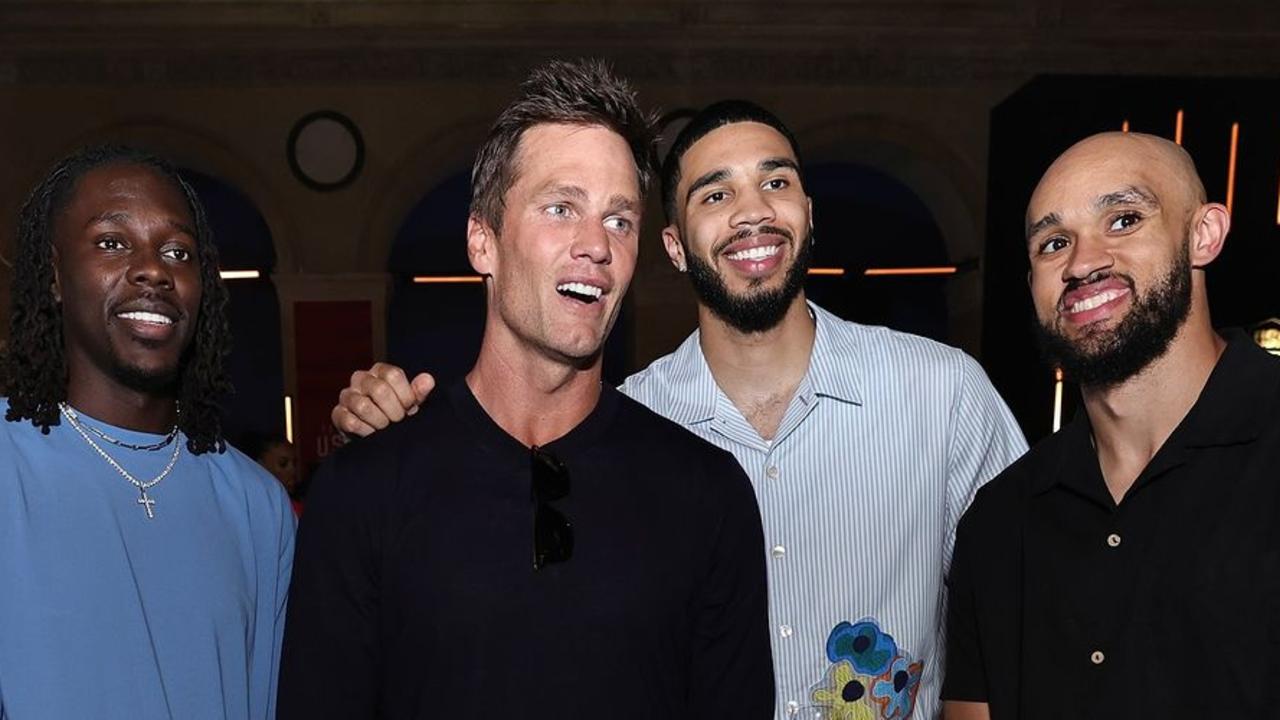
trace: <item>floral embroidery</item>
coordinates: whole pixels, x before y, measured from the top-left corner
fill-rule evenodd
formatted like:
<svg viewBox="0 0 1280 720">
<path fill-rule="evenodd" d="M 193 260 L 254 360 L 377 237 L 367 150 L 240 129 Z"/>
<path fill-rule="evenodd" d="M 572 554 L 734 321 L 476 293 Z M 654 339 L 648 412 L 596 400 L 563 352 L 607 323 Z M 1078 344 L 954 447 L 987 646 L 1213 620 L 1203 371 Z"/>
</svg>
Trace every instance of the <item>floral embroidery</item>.
<svg viewBox="0 0 1280 720">
<path fill-rule="evenodd" d="M 890 720 L 901 720 L 910 717 L 915 702 L 924 663 L 919 662 L 911 663 L 908 657 L 900 655 L 894 659 L 890 668 L 873 686 L 871 693 L 881 707 L 881 717 Z"/>
<path fill-rule="evenodd" d="M 871 675 L 878 675 L 886 671 L 897 654 L 896 644 L 891 636 L 881 631 L 878 625 L 872 620 L 863 620 L 853 624 L 842 622 L 833 629 L 827 642 L 827 657 L 833 663 L 847 659 L 857 671 Z"/>
<path fill-rule="evenodd" d="M 899 649 L 893 637 L 882 631 L 876 621 L 868 618 L 855 623 L 841 622 L 830 633 L 825 647 L 831 665 L 820 683 L 811 689 L 811 696 L 823 718 L 835 720 L 908 720 L 914 709 L 923 670 L 923 662 L 913 661 L 909 653 Z"/>
<path fill-rule="evenodd" d="M 831 720 L 878 720 L 878 712 L 871 698 L 870 690 L 874 677 L 858 674 L 848 661 L 840 661 L 830 668 L 823 682 L 811 691 L 812 700 L 830 711 L 827 715 Z"/>
</svg>

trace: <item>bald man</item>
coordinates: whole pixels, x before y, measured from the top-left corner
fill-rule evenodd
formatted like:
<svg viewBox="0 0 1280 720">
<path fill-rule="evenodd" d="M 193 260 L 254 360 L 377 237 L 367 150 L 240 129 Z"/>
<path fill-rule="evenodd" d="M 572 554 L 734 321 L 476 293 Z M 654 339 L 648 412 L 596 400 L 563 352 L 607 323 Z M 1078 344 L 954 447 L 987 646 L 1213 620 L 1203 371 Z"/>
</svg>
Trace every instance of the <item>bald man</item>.
<svg viewBox="0 0 1280 720">
<path fill-rule="evenodd" d="M 1025 222 L 1030 282 L 1044 355 L 1081 385 L 1084 411 L 982 489 L 960 524 L 950 577 L 949 642 L 944 696 L 948 718 L 1276 718 L 1280 629 L 1280 364 L 1238 331 L 1219 334 L 1211 325 L 1204 270 L 1222 251 L 1231 220 L 1226 207 L 1207 201 L 1191 157 L 1171 142 L 1145 135 L 1112 133 L 1089 137 L 1053 162 L 1033 193 Z"/>
</svg>

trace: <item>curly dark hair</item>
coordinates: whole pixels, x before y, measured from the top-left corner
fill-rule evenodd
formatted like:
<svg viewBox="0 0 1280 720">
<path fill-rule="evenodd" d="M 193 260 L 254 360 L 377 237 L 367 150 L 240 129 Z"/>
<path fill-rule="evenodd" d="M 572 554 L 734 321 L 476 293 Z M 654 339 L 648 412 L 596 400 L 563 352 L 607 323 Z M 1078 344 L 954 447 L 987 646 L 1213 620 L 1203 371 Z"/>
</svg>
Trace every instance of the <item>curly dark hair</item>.
<svg viewBox="0 0 1280 720">
<path fill-rule="evenodd" d="M 54 221 L 72 199 L 78 180 L 89 171 L 106 165 L 139 165 L 153 169 L 172 182 L 185 197 L 195 226 L 202 295 L 193 338 L 181 361 L 177 393 L 181 410 L 178 422 L 192 454 L 224 451 L 218 398 L 232 390 L 223 362 L 229 353 L 231 336 L 225 313 L 227 293 L 220 279 L 217 252 L 202 204 L 191 187 L 170 163 L 145 151 L 126 146 L 104 145 L 85 148 L 60 161 L 34 190 L 21 210 L 15 250 L 8 345 L 0 362 L 0 386 L 8 395 L 7 421 L 28 419 L 45 433 L 60 422 L 58 404 L 66 399 L 68 378 L 64 350 L 61 307 L 52 294 L 54 275 L 52 251 Z"/>
</svg>

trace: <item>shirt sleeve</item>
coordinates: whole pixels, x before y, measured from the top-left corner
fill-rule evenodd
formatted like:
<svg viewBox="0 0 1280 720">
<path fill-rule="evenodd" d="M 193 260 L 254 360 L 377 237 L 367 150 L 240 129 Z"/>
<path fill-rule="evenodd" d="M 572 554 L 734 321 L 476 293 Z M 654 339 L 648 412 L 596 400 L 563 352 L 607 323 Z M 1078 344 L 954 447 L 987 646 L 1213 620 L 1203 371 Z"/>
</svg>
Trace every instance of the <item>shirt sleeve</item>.
<svg viewBox="0 0 1280 720">
<path fill-rule="evenodd" d="M 986 674 L 981 648 L 971 555 L 976 551 L 971 538 L 967 537 L 962 523 L 957 539 L 954 558 L 947 582 L 949 596 L 947 606 L 945 669 L 942 696 L 944 700 L 987 702 Z"/>
<path fill-rule="evenodd" d="M 296 524 L 291 505 L 283 492 L 275 492 L 272 544 L 268 545 L 270 556 L 259 558 L 262 575 L 259 582 L 264 591 L 260 594 L 256 616 L 255 641 L 253 646 L 251 675 L 254 684 L 253 697 L 254 708 L 251 717 L 269 720 L 276 717 L 277 686 L 289 585 L 293 560 Z"/>
<path fill-rule="evenodd" d="M 947 477 L 946 534 L 943 561 L 944 574 L 950 565 L 957 524 L 972 501 L 977 490 L 1024 454 L 1028 447 L 1022 432 L 1007 406 L 994 388 L 978 363 L 964 355 L 958 395 L 952 410 L 951 433 L 949 440 Z"/>
<path fill-rule="evenodd" d="M 377 495 L 377 474 L 350 457 L 351 446 L 322 464 L 314 477 L 298 534 L 281 660 L 278 718 L 351 718 L 374 717 L 377 712 L 381 650 L 379 640 L 379 605 L 378 522 L 369 498 Z"/>
<path fill-rule="evenodd" d="M 774 679 L 768 626 L 766 576 L 763 531 L 758 508 L 750 483 L 737 462 L 727 457 L 714 467 L 728 489 L 718 506 L 723 510 L 713 542 L 709 566 L 695 601 L 690 687 L 689 717 L 745 720 L 773 718 L 774 710 Z"/>
</svg>

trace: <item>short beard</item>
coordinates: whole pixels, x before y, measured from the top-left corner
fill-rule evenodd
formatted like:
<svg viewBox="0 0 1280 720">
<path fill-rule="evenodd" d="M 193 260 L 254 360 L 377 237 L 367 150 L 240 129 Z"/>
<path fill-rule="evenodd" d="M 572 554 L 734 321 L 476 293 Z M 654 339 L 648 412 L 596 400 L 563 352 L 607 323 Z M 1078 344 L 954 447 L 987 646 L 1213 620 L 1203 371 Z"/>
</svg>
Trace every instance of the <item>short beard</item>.
<svg viewBox="0 0 1280 720">
<path fill-rule="evenodd" d="M 128 389 L 151 396 L 164 397 L 175 395 L 179 387 L 181 370 L 190 360 L 191 348 L 187 347 L 176 367 L 149 370 L 136 367 L 117 361 L 113 362 L 112 375 L 116 381 Z"/>
<path fill-rule="evenodd" d="M 813 236 L 811 229 L 796 249 L 796 254 L 781 286 L 772 290 L 750 291 L 739 296 L 731 293 L 723 279 L 711 265 L 696 255 L 685 244 L 685 253 L 689 274 L 696 296 L 715 316 L 742 333 L 758 333 L 772 329 L 780 323 L 794 300 L 803 288 L 808 272 Z M 762 230 L 792 239 L 791 234 L 779 228 L 759 228 Z M 753 287 L 761 281 L 752 282 Z"/>
<path fill-rule="evenodd" d="M 1085 338 L 1070 340 L 1052 325 L 1039 322 L 1035 324 L 1042 355 L 1048 363 L 1063 370 L 1065 376 L 1084 386 L 1100 388 L 1114 387 L 1139 374 L 1153 362 L 1164 355 L 1189 314 L 1191 302 L 1191 268 L 1189 256 L 1185 249 L 1174 262 L 1169 273 L 1135 301 L 1129 313 L 1110 331 L 1086 332 Z M 1134 293 L 1133 279 L 1126 275 L 1109 273 L 1090 280 L 1113 276 L 1126 280 Z"/>
</svg>

